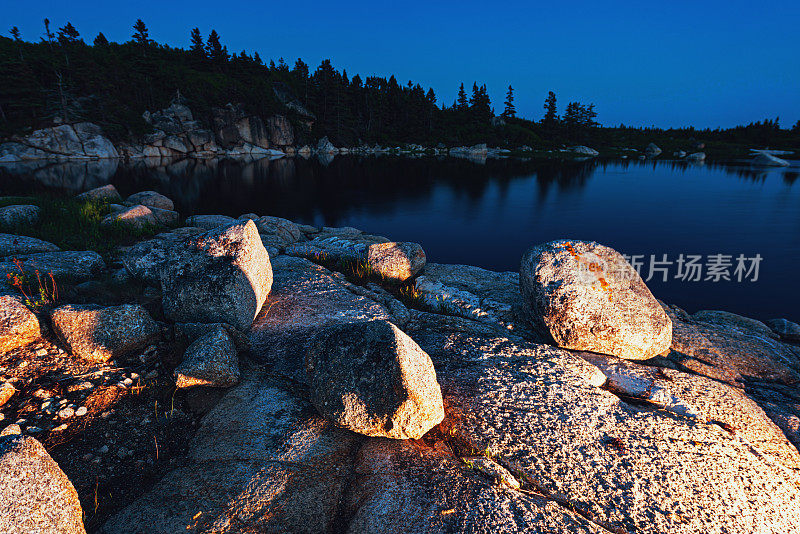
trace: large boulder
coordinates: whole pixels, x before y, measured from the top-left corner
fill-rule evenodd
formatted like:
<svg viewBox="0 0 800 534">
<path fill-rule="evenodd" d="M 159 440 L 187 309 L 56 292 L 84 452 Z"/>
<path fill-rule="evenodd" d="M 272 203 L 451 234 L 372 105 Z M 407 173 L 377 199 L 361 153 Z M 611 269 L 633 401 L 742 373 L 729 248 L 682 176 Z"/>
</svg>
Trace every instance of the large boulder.
<svg viewBox="0 0 800 534">
<path fill-rule="evenodd" d="M 106 201 L 111 203 L 120 202 L 123 200 L 114 185 L 109 184 L 107 185 L 95 188 L 76 195 L 76 199 L 83 200 L 89 200 Z"/>
<path fill-rule="evenodd" d="M 15 297 L 3 294 L 0 298 L 0 352 L 5 353 L 27 344 L 39 338 L 41 333 L 39 322 L 35 314 L 31 311 Z"/>
<path fill-rule="evenodd" d="M 550 335 L 557 345 L 565 348 L 603 353 L 629 359 L 646 359 L 669 350 L 672 338 L 672 323 L 637 273 L 617 251 L 594 242 L 560 240 L 532 247 L 523 256 L 520 269 L 521 290 L 532 322 L 542 332 Z"/>
<path fill-rule="evenodd" d="M 32 437 L 19 435 L 0 436 L 0 531 L 7 534 L 85 534 L 82 517 L 82 510 L 76 490 L 64 473 L 39 442 Z"/>
<path fill-rule="evenodd" d="M 395 326 L 387 321 L 367 321 L 355 323 L 332 325 L 319 332 L 312 340 L 306 358 L 306 371 L 311 390 L 311 401 L 320 413 L 340 426 L 368 436 L 400 439 L 419 438 L 443 420 L 444 414 L 441 392 L 433 365 L 428 355 L 410 338 Z"/>
<path fill-rule="evenodd" d="M 177 388 L 188 388 L 198 386 L 229 387 L 238 383 L 240 374 L 236 348 L 226 329 L 219 325 L 197 339 L 187 348 L 182 362 L 175 370 L 176 384 Z"/>
<path fill-rule="evenodd" d="M 425 267 L 426 261 L 425 252 L 419 244 L 410 242 L 390 242 L 371 244 L 366 251 L 368 268 L 389 282 L 403 282 L 414 276 Z"/>
<path fill-rule="evenodd" d="M 31 237 L 8 234 L 0 233 L 0 258 L 35 253 L 60 251 L 59 247 L 51 243 Z"/>
<path fill-rule="evenodd" d="M 125 355 L 147 346 L 158 339 L 160 331 L 158 325 L 142 306 L 127 304 L 108 308 L 92 308 L 67 305 L 59 307 L 51 312 L 51 319 L 55 333 L 62 339 L 72 354 L 89 361 L 102 362 Z"/>
<path fill-rule="evenodd" d="M 164 210 L 174 210 L 174 204 L 171 199 L 154 191 L 142 191 L 129 196 L 126 200 L 125 203 L 132 206 L 137 205 L 142 205 L 151 208 L 158 208 Z"/>
<path fill-rule="evenodd" d="M 255 224 L 249 220 L 190 237 L 174 249 L 160 274 L 164 312 L 171 320 L 183 322 L 227 323 L 246 331 L 260 310 L 272 286 L 272 270 L 269 256 L 262 243 Z"/>
<path fill-rule="evenodd" d="M 33 159 L 77 159 L 100 158 L 118 158 L 119 154 L 111 142 L 103 136 L 100 127 L 92 123 L 65 124 L 34 131 L 19 142 L 7 143 L 0 145 L 0 161 L 12 162 Z"/>
<path fill-rule="evenodd" d="M 247 114 L 241 104 L 235 104 L 228 103 L 225 108 L 212 108 L 212 116 L 215 130 L 219 143 L 224 147 L 240 146 L 246 143 L 266 149 L 270 147 L 269 141 L 270 133 L 259 116 Z"/>
<path fill-rule="evenodd" d="M 171 249 L 176 245 L 182 242 L 189 236 L 203 233 L 204 229 L 195 227 L 184 227 L 171 232 L 167 232 L 156 235 L 153 239 L 138 242 L 126 251 L 122 258 L 123 265 L 128 273 L 135 278 L 152 285 L 158 285 L 160 281 L 160 272 L 162 267 L 166 262 L 171 253 Z"/>
<path fill-rule="evenodd" d="M 11 205 L 0 208 L 0 226 L 9 226 L 32 225 L 39 221 L 40 213 L 40 207 L 33 205 Z"/>
<path fill-rule="evenodd" d="M 51 272 L 58 282 L 83 282 L 92 278 L 105 268 L 105 264 L 100 255 L 93 251 L 54 251 L 17 256 L 16 262 L 8 258 L 0 262 L 0 272 L 17 273 L 20 267 L 25 274 L 35 277 L 37 272 L 46 276 Z"/>
<path fill-rule="evenodd" d="M 128 228 L 137 229 L 142 229 L 159 225 L 159 220 L 151 209 L 142 205 L 137 205 L 107 215 L 100 223 L 105 226 L 116 225 Z"/>
</svg>

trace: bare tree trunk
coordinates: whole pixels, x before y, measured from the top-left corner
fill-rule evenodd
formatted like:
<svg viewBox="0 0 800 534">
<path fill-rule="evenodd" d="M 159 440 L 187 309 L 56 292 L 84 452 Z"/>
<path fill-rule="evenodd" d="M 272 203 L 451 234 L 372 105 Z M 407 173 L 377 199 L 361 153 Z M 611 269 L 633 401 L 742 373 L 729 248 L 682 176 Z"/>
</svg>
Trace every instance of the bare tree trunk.
<svg viewBox="0 0 800 534">
<path fill-rule="evenodd" d="M 66 99 L 63 89 L 63 80 L 62 76 L 60 72 L 56 71 L 56 74 L 58 81 L 57 83 L 60 97 L 62 112 L 62 119 L 65 124 L 69 122 Z"/>
</svg>

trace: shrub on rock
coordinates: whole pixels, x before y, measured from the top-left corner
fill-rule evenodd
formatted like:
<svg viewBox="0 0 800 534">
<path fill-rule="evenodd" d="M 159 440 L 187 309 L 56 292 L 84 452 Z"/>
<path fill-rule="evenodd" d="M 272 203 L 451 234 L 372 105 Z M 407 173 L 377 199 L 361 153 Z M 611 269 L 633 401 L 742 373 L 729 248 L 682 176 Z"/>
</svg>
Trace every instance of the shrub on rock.
<svg viewBox="0 0 800 534">
<path fill-rule="evenodd" d="M 0 296 L 0 352 L 4 353 L 25 345 L 40 337 L 40 326 L 36 315 L 14 296 Z"/>
<path fill-rule="evenodd" d="M 240 222 L 190 237 L 174 248 L 161 269 L 162 302 L 166 316 L 177 322 L 227 323 L 242 330 L 247 330 L 265 302 L 272 285 L 272 270 L 269 256 L 252 221 Z"/>
<path fill-rule="evenodd" d="M 187 348 L 182 362 L 175 370 L 176 384 L 178 388 L 188 388 L 196 386 L 229 387 L 238 383 L 240 375 L 236 347 L 226 329 L 219 324 L 211 331 L 199 337 Z"/>
<path fill-rule="evenodd" d="M 420 244 L 409 242 L 389 242 L 387 243 L 379 243 L 370 245 L 367 250 L 367 263 L 371 269 L 386 279 L 395 282 L 403 282 L 417 274 L 426 265 L 426 255 Z"/>
<path fill-rule="evenodd" d="M 402 439 L 419 438 L 443 420 L 444 412 L 441 391 L 431 359 L 412 339 L 388 321 L 364 321 L 353 323 L 336 324 L 323 328 L 311 341 L 305 363 L 311 394 L 311 401 L 320 413 L 338 425 L 368 436 Z"/>
<path fill-rule="evenodd" d="M 560 240 L 532 247 L 523 255 L 520 271 L 520 283 L 525 304 L 535 326 L 554 340 L 558 346 L 570 349 L 591 351 L 635 360 L 646 359 L 669 350 L 672 337 L 672 322 L 637 273 L 617 251 L 594 242 Z"/>
<path fill-rule="evenodd" d="M 8 534 L 85 534 L 82 518 L 82 511 L 77 492 L 67 477 L 38 441 L 31 437 L 19 435 L 0 436 L 0 532 Z"/>
<path fill-rule="evenodd" d="M 51 312 L 51 318 L 55 332 L 66 344 L 71 353 L 86 360 L 104 362 L 130 353 L 154 342 L 159 337 L 159 327 L 143 307 L 137 305 L 126 304 L 119 306 L 104 308 L 92 308 L 67 305 L 57 308 Z"/>
</svg>

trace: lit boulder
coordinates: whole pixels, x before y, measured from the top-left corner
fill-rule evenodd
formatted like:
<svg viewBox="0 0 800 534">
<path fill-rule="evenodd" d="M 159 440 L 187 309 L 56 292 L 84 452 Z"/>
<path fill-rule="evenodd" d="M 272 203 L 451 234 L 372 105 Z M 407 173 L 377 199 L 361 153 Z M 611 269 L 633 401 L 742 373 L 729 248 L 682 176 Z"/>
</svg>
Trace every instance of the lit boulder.
<svg viewBox="0 0 800 534">
<path fill-rule="evenodd" d="M 311 402 L 321 414 L 340 426 L 368 436 L 400 439 L 419 438 L 443 420 L 444 412 L 441 391 L 431 359 L 409 336 L 387 321 L 362 321 L 354 323 L 335 324 L 324 328 L 312 338 L 306 357 L 305 366 L 311 393 Z"/>
<path fill-rule="evenodd" d="M 416 275 L 426 265 L 426 255 L 420 244 L 409 242 L 388 242 L 369 245 L 367 252 L 367 264 L 370 269 L 389 281 L 402 282 Z"/>
<path fill-rule="evenodd" d="M 8 534 L 85 534 L 82 517 L 82 510 L 76 490 L 65 474 L 38 441 L 32 437 L 12 434 L 0 438 L 0 532 Z"/>
<path fill-rule="evenodd" d="M 59 307 L 51 312 L 51 319 L 55 333 L 62 339 L 72 354 L 89 361 L 104 362 L 130 353 L 147 346 L 158 339 L 160 331 L 158 326 L 145 309 L 138 305 L 127 304 L 119 306 L 104 308 L 94 308 L 68 305 Z"/>
<path fill-rule="evenodd" d="M 11 295 L 0 296 L 0 352 L 5 353 L 27 344 L 40 337 L 40 326 L 36 315 L 16 298 Z"/>
<path fill-rule="evenodd" d="M 254 223 L 248 220 L 189 237 L 173 248 L 160 271 L 163 309 L 166 316 L 176 322 L 226 323 L 246 331 L 260 310 L 270 291 L 273 279 L 270 259 Z"/>
<path fill-rule="evenodd" d="M 240 374 L 236 348 L 233 341 L 224 326 L 218 325 L 214 329 L 198 338 L 187 348 L 182 362 L 175 370 L 176 384 L 178 388 L 188 388 L 198 386 L 229 387 L 239 383 Z"/>
<path fill-rule="evenodd" d="M 612 249 L 594 242 L 560 240 L 532 247 L 523 256 L 520 269 L 520 285 L 526 308 L 535 327 L 553 339 L 558 346 L 569 349 L 590 351 L 635 360 L 646 359 L 669 350 L 672 337 L 672 323 L 664 311 L 638 274 L 619 253 Z"/>
</svg>

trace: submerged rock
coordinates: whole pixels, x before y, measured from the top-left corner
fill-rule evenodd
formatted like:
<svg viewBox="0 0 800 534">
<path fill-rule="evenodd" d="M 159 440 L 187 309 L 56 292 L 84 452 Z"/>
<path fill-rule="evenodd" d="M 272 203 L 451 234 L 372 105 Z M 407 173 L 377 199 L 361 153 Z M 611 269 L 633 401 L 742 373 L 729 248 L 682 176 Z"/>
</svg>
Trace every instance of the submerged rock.
<svg viewBox="0 0 800 534">
<path fill-rule="evenodd" d="M 76 490 L 65 474 L 37 440 L 29 436 L 9 435 L 0 438 L 0 531 L 9 534 L 85 534 L 83 523 L 82 510 Z"/>
<path fill-rule="evenodd" d="M 441 393 L 434 368 L 429 357 L 413 340 L 391 323 L 384 321 L 369 321 L 328 326 L 312 338 L 306 358 L 305 366 L 311 390 L 311 401 L 320 413 L 340 426 L 368 436 L 401 439 L 418 439 L 441 421 L 444 416 Z"/>
<path fill-rule="evenodd" d="M 753 165 L 762 166 L 790 166 L 789 162 L 773 155 L 767 152 L 762 152 L 757 154 L 751 162 Z"/>
<path fill-rule="evenodd" d="M 696 162 L 700 162 L 705 161 L 707 155 L 703 152 L 696 152 L 690 154 L 685 157 L 686 161 Z"/>
<path fill-rule="evenodd" d="M 145 347 L 157 339 L 159 335 L 158 325 L 142 306 L 128 304 L 124 305 L 100 309 L 67 305 L 57 308 L 51 312 L 51 318 L 55 332 L 64 342 L 72 354 L 89 361 L 104 362 L 130 353 L 138 349 Z"/>
<path fill-rule="evenodd" d="M 198 386 L 229 387 L 238 383 L 240 375 L 236 347 L 225 328 L 219 325 L 211 331 L 198 337 L 187 349 L 184 355 L 182 363 L 175 369 L 176 387 L 181 388 L 188 388 Z"/>
<path fill-rule="evenodd" d="M 599 155 L 598 151 L 588 147 L 584 146 L 574 146 L 569 148 L 569 151 L 575 153 L 594 157 Z"/>
<path fill-rule="evenodd" d="M 160 272 L 164 313 L 172 320 L 182 322 L 228 323 L 242 330 L 247 330 L 260 310 L 271 289 L 273 276 L 269 256 L 262 243 L 254 222 L 249 220 L 187 238 L 178 245 L 172 248 Z"/>
<path fill-rule="evenodd" d="M 594 242 L 560 240 L 533 247 L 523 255 L 520 271 L 521 288 L 531 319 L 537 328 L 550 335 L 560 347 L 610 354 L 628 359 L 647 359 L 668 350 L 672 339 L 672 323 L 637 273 L 617 251 Z"/>
<path fill-rule="evenodd" d="M 2 295 L 0 299 L 0 352 L 8 352 L 25 345 L 39 338 L 41 334 L 39 322 L 35 314 L 31 311 L 14 296 Z"/>
</svg>

